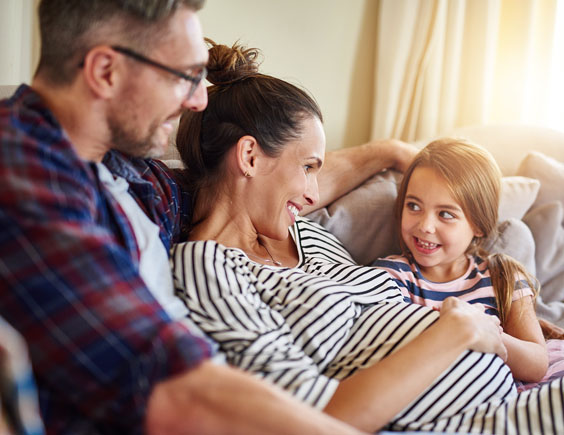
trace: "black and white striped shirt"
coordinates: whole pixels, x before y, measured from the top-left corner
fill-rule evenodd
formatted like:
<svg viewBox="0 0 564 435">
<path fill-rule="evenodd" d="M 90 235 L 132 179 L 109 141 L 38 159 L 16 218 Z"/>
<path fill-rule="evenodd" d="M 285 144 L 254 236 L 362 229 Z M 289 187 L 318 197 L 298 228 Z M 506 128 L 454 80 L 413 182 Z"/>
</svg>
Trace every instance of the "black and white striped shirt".
<svg viewBox="0 0 564 435">
<path fill-rule="evenodd" d="M 172 258 L 175 287 L 189 309 L 191 319 L 219 344 L 229 363 L 256 374 L 283 388 L 307 403 L 322 409 L 327 404 L 341 380 L 361 368 L 370 366 L 413 339 L 437 319 L 438 314 L 429 308 L 404 302 L 400 291 L 387 272 L 371 267 L 357 265 L 339 241 L 319 225 L 306 219 L 298 219 L 291 231 L 299 252 L 299 264 L 294 268 L 268 266 L 254 262 L 239 249 L 225 247 L 213 241 L 198 241 L 179 244 L 173 250 Z M 509 368 L 495 355 L 466 351 L 425 391 L 394 419 L 388 428 L 406 430 L 451 430 L 464 431 L 477 426 L 481 432 L 493 432 L 511 427 L 521 411 L 511 414 L 509 404 L 516 409 L 518 397 Z M 416 360 L 411 370 L 418 370 Z"/>
</svg>

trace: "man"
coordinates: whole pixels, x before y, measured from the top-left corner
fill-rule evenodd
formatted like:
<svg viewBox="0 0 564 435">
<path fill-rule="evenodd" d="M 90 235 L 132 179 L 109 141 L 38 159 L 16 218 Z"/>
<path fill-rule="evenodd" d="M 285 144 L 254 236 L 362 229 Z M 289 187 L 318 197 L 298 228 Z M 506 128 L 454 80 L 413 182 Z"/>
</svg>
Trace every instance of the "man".
<svg viewBox="0 0 564 435">
<path fill-rule="evenodd" d="M 204 0 L 42 0 L 39 10 L 42 45 L 39 66 L 31 86 L 21 86 L 11 98 L 0 103 L 0 279 L 1 285 L 0 314 L 26 338 L 38 387 L 42 415 L 48 433 L 304 433 L 353 433 L 352 429 L 289 398 L 285 393 L 234 369 L 208 361 L 212 351 L 209 342 L 193 334 L 181 320 L 187 312 L 173 294 L 167 254 L 189 212 L 190 201 L 181 192 L 162 163 L 149 159 L 163 154 L 175 121 L 183 110 L 204 110 L 208 99 L 203 83 L 207 53 L 196 12 Z M 386 166 L 404 166 L 412 151 L 401 144 L 388 148 L 385 142 L 328 155 L 322 205 L 339 196 L 371 174 Z M 352 167 L 356 167 L 353 178 L 336 177 Z"/>
</svg>

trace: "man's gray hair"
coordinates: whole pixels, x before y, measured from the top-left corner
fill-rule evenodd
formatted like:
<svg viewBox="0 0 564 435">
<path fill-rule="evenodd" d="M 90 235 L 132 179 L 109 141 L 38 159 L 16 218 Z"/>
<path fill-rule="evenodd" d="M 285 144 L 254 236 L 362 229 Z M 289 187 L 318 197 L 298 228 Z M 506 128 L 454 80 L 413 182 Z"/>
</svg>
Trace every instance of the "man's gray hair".
<svg viewBox="0 0 564 435">
<path fill-rule="evenodd" d="M 166 33 L 166 21 L 180 8 L 188 8 L 196 11 L 203 7 L 205 0 L 41 0 L 38 8 L 41 39 L 41 50 L 39 64 L 36 73 L 54 85 L 70 84 L 75 77 L 80 64 L 90 49 L 98 44 L 119 44 L 128 46 L 142 52 L 152 48 Z"/>
<path fill-rule="evenodd" d="M 147 20 L 153 22 L 168 17 L 174 13 L 180 4 L 198 11 L 203 6 L 204 0 L 123 0 L 118 0 L 114 3 L 121 3 L 123 10 L 126 10 Z"/>
</svg>

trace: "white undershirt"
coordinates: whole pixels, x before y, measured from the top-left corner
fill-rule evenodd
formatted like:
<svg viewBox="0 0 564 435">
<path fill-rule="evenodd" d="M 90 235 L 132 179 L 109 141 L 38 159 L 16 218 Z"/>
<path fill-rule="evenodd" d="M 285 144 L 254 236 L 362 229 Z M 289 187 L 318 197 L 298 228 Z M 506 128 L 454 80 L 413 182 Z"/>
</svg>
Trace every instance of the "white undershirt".
<svg viewBox="0 0 564 435">
<path fill-rule="evenodd" d="M 128 192 L 129 184 L 124 178 L 112 175 L 108 168 L 103 163 L 98 163 L 99 173 L 99 179 L 110 192 L 123 209 L 133 229 L 140 252 L 139 273 L 148 288 L 172 319 L 176 320 L 186 318 L 188 311 L 183 302 L 174 295 L 174 291 L 170 266 L 167 252 L 159 236 L 159 227 L 150 220 L 134 199 Z"/>
</svg>

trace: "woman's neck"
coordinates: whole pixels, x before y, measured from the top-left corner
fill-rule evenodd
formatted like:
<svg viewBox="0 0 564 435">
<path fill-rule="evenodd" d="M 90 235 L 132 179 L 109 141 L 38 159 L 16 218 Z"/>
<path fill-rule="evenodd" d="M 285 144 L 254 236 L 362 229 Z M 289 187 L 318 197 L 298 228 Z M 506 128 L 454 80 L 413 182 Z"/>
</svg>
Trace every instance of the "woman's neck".
<svg viewBox="0 0 564 435">
<path fill-rule="evenodd" d="M 245 212 L 246 208 L 238 206 L 237 197 L 227 198 L 216 197 L 206 213 L 203 213 L 202 196 L 196 205 L 195 215 L 201 219 L 192 229 L 189 235 L 189 240 L 213 240 L 225 246 L 241 249 L 252 260 L 261 264 L 292 267 L 296 266 L 299 259 L 293 238 L 289 236 L 284 240 L 274 240 L 259 234 L 251 219 Z"/>
</svg>

